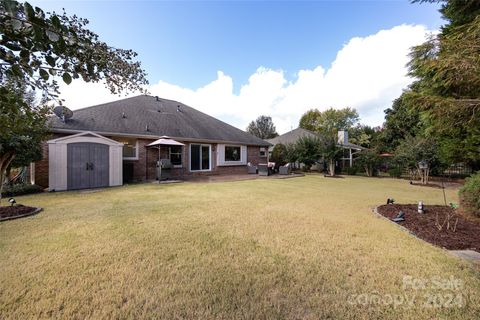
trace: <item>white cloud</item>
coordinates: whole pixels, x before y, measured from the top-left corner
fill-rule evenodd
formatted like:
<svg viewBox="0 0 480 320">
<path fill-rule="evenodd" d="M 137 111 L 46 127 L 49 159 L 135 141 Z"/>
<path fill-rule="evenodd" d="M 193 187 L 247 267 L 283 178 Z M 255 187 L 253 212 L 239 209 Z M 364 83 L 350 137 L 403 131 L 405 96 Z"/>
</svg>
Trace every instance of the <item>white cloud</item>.
<svg viewBox="0 0 480 320">
<path fill-rule="evenodd" d="M 206 85 L 194 90 L 161 81 L 149 87 L 150 93 L 161 97 L 180 101 L 213 116 L 223 119 L 244 130 L 248 122 L 263 114 L 272 116 L 278 132 L 283 133 L 297 126 L 300 117 L 307 109 L 316 108 L 322 110 L 330 107 L 341 108 L 347 106 L 357 108 L 362 118 L 362 122 L 372 125 L 381 125 L 384 115 L 383 110 L 391 105 L 391 103 L 412 80 L 407 75 L 406 65 L 410 48 L 423 42 L 428 31 L 424 26 L 401 25 L 363 38 L 357 37 L 350 40 L 338 53 L 335 60 L 329 69 L 319 66 L 311 70 L 299 70 L 294 80 L 287 80 L 283 71 L 259 67 L 255 73 L 251 75 L 247 83 L 242 85 L 238 94 L 234 93 L 232 78 L 221 71 L 217 71 L 217 78 Z M 62 96 L 68 105 L 74 109 L 119 99 L 124 97 L 113 96 L 100 84 L 86 84 L 80 81 L 75 81 L 69 86 L 62 86 Z"/>
</svg>

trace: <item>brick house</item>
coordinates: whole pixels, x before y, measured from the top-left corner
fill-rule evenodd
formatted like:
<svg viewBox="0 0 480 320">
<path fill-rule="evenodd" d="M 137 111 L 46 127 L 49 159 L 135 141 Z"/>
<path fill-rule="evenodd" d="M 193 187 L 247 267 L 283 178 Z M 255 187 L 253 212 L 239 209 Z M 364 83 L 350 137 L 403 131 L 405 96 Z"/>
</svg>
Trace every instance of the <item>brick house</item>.
<svg viewBox="0 0 480 320">
<path fill-rule="evenodd" d="M 120 185 L 129 182 L 154 180 L 158 178 L 157 168 L 159 161 L 166 159 L 171 165 L 171 176 L 179 178 L 198 175 L 247 174 L 247 164 L 267 163 L 269 143 L 179 102 L 146 95 L 142 95 L 117 101 L 76 110 L 70 119 L 52 118 L 50 122 L 52 135 L 50 140 L 45 142 L 43 148 L 43 159 L 33 164 L 30 169 L 32 182 L 52 190 L 66 190 Z M 163 144 L 154 144 L 160 138 Z"/>
</svg>

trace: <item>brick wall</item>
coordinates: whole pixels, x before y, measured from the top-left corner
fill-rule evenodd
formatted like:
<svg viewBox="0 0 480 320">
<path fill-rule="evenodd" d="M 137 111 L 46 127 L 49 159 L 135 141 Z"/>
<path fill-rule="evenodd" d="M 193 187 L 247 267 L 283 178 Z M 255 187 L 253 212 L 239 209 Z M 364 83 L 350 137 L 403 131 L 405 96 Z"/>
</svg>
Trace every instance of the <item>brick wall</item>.
<svg viewBox="0 0 480 320">
<path fill-rule="evenodd" d="M 46 142 L 42 143 L 42 158 L 41 160 L 34 163 L 34 167 L 35 175 L 34 179 L 36 184 L 45 188 L 49 187 L 48 186 L 48 178 L 49 180 L 48 173 L 49 162 L 48 157 L 48 145 Z M 29 170 L 30 172 L 30 167 Z"/>
</svg>

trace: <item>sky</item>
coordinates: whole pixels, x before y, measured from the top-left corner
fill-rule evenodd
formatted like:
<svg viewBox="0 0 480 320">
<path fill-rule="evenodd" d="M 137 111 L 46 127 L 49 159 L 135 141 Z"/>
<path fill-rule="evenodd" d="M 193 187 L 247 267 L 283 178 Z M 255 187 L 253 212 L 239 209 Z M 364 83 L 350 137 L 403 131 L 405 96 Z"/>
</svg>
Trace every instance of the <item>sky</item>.
<svg viewBox="0 0 480 320">
<path fill-rule="evenodd" d="M 444 22 L 438 12 L 438 4 L 412 4 L 408 1 L 378 1 L 128 1 L 30 1 L 46 11 L 62 12 L 63 7 L 69 15 L 75 14 L 90 21 L 88 28 L 97 33 L 101 40 L 112 46 L 136 51 L 141 62 L 148 75 L 150 94 L 184 103 L 244 130 L 249 122 L 261 115 L 270 115 L 280 134 L 297 127 L 302 113 L 313 108 L 319 109 L 352 107 L 359 111 L 362 123 L 377 127 L 383 123 L 384 111 L 413 80 L 407 76 L 408 53 L 411 47 L 422 43 L 428 34 L 435 33 Z M 125 97 L 111 95 L 101 83 L 93 84 L 75 80 L 71 85 L 61 85 L 61 96 L 72 110 L 119 99 Z"/>
</svg>

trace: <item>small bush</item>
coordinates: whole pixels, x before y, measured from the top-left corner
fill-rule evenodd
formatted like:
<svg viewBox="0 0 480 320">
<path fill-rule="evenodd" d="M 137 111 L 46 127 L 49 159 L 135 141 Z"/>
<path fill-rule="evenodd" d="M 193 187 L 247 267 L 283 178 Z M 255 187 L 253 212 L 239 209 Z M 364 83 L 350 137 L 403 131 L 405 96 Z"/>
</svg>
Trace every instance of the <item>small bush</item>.
<svg viewBox="0 0 480 320">
<path fill-rule="evenodd" d="M 346 174 L 349 175 L 356 175 L 358 172 L 358 168 L 357 166 L 353 166 L 351 167 L 347 167 L 346 170 Z"/>
<path fill-rule="evenodd" d="M 480 172 L 477 173 L 466 179 L 465 185 L 460 189 L 460 198 L 462 207 L 464 208 L 466 212 L 473 214 L 480 217 Z"/>
<path fill-rule="evenodd" d="M 403 172 L 403 168 L 399 167 L 389 168 L 388 172 L 390 176 L 395 178 L 399 178 L 401 177 Z"/>
<path fill-rule="evenodd" d="M 29 184 L 16 184 L 12 185 L 4 186 L 2 193 L 2 197 L 9 197 L 21 195 L 28 194 L 43 192 L 43 188 L 41 186 Z"/>
</svg>

